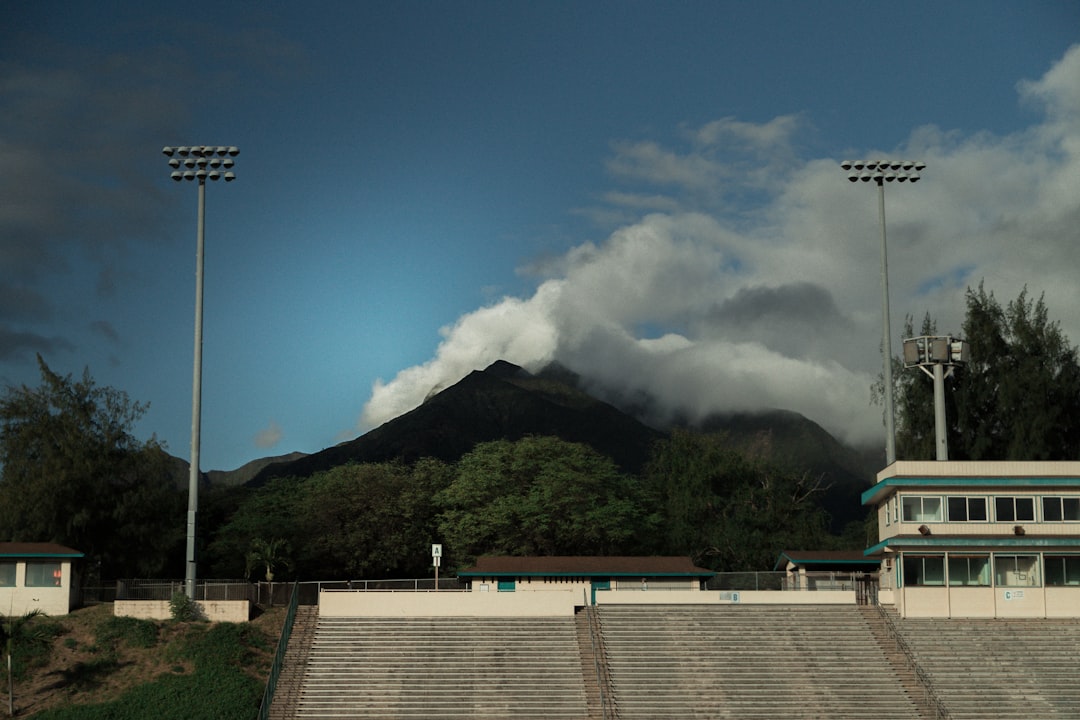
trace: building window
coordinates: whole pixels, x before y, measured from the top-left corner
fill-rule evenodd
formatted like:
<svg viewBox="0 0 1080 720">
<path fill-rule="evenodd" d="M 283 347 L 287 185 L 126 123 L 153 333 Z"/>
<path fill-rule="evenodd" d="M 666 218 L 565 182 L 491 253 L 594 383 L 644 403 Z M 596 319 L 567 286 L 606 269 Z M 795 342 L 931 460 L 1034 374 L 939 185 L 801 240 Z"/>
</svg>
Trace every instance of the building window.
<svg viewBox="0 0 1080 720">
<path fill-rule="evenodd" d="M 1050 522 L 1073 522 L 1080 521 L 1080 497 L 1059 497 L 1048 496 L 1042 498 L 1043 510 L 1043 520 Z"/>
<path fill-rule="evenodd" d="M 989 556 L 983 555 L 964 556 L 960 555 L 950 555 L 948 561 L 948 581 L 950 586 L 990 586 L 990 567 Z"/>
<path fill-rule="evenodd" d="M 26 567 L 26 587 L 60 587 L 62 584 L 62 572 L 60 562 L 27 562 Z"/>
<path fill-rule="evenodd" d="M 986 497 L 973 497 L 951 496 L 948 499 L 948 516 L 949 522 L 983 522 L 987 520 Z"/>
<path fill-rule="evenodd" d="M 1045 556 L 1044 561 L 1046 582 L 1046 586 L 1080 586 L 1080 554 L 1070 556 Z"/>
<path fill-rule="evenodd" d="M 940 497 L 904 496 L 902 500 L 903 521 L 908 522 L 942 522 L 942 503 Z"/>
<path fill-rule="evenodd" d="M 1036 587 L 1040 585 L 1038 556 L 1032 555 L 994 555 L 995 582 L 996 586 L 1011 587 Z"/>
<path fill-rule="evenodd" d="M 14 587 L 16 579 L 16 563 L 12 562 L 0 562 L 0 587 Z"/>
<path fill-rule="evenodd" d="M 903 559 L 903 585 L 908 586 L 943 586 L 945 582 L 945 567 L 944 556 L 915 556 L 905 555 Z"/>
<path fill-rule="evenodd" d="M 1035 516 L 1034 497 L 995 497 L 995 519 L 999 522 L 1035 522 Z"/>
</svg>

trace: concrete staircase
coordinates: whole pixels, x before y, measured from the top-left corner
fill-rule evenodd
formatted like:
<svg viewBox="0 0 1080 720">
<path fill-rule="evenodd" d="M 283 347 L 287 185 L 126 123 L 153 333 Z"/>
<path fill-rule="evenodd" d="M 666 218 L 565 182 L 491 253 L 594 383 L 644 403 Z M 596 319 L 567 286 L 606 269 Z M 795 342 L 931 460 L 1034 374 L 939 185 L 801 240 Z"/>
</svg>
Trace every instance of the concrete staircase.
<svg viewBox="0 0 1080 720">
<path fill-rule="evenodd" d="M 573 618 L 349 618 L 321 617 L 316 628 L 294 718 L 483 718 L 490 720 L 558 718 L 585 720 L 589 714 L 577 634 Z"/>
<path fill-rule="evenodd" d="M 951 720 L 994 720 L 1003 719 L 1048 720 L 1056 718 L 1080 719 L 1080 621 L 1035 619 L 953 619 L 895 619 L 895 623 L 930 679 L 937 695 L 947 708 Z"/>
<path fill-rule="evenodd" d="M 318 608 L 314 606 L 298 606 L 269 713 L 270 720 L 291 720 L 295 715 L 297 704 L 301 694 L 301 686 L 318 620 Z"/>
<path fill-rule="evenodd" d="M 618 718 L 712 718 L 820 720 L 916 720 L 923 717 L 874 637 L 867 622 L 856 606 L 742 605 L 666 606 L 610 606 L 601 608 L 600 615 Z"/>
</svg>

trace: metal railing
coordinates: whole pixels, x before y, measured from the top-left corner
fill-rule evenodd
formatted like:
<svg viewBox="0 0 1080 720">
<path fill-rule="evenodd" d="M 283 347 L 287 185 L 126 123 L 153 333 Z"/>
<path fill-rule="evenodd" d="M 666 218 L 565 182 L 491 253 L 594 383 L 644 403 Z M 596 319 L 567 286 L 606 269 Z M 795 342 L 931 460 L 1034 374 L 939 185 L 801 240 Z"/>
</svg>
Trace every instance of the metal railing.
<svg viewBox="0 0 1080 720">
<path fill-rule="evenodd" d="M 896 648 L 902 652 L 919 685 L 923 692 L 925 704 L 933 711 L 936 720 L 950 720 L 951 716 L 946 706 L 933 690 L 929 674 L 920 666 L 913 651 L 902 636 L 893 620 L 882 605 L 875 605 L 880 616 L 883 620 L 888 634 L 895 642 Z"/>
<path fill-rule="evenodd" d="M 116 581 L 114 600 L 170 600 L 176 593 L 185 593 L 185 580 L 122 579 Z M 236 580 L 223 579 L 196 581 L 194 600 L 199 601 L 226 600 L 247 600 L 255 602 L 254 591 L 255 585 L 245 580 Z"/>
<path fill-rule="evenodd" d="M 800 574 L 795 574 L 782 571 L 772 572 L 720 572 L 706 581 L 706 590 L 734 590 L 819 591 L 856 590 L 859 582 L 868 576 L 862 572 L 844 572 L 812 571 Z"/>
<path fill-rule="evenodd" d="M 585 600 L 582 610 L 585 614 L 592 651 L 603 720 L 615 720 L 618 716 L 617 710 L 610 698 L 611 681 L 599 619 L 597 606 L 590 604 L 587 591 L 583 590 Z"/>
<path fill-rule="evenodd" d="M 297 611 L 299 595 L 298 585 L 294 583 L 287 611 L 273 662 L 270 671 L 258 714 L 258 720 L 268 720 L 277 684 L 282 668 Z"/>
</svg>

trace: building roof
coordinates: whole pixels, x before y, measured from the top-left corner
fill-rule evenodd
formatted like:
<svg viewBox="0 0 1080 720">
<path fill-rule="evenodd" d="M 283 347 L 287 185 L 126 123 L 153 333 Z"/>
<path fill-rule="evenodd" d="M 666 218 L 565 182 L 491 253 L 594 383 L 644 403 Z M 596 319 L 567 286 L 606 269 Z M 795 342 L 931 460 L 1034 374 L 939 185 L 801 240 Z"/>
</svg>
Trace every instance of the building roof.
<svg viewBox="0 0 1080 720">
<path fill-rule="evenodd" d="M 638 577 L 712 577 L 714 572 L 696 566 L 686 557 L 640 556 L 563 556 L 541 557 L 486 556 L 478 558 L 475 565 L 459 572 L 459 577 L 509 576 L 522 577 L 562 577 L 566 576 L 605 577 L 629 576 Z"/>
<path fill-rule="evenodd" d="M 1019 551 L 1028 550 L 1034 551 L 1059 548 L 1080 549 L 1080 537 L 1075 536 L 1021 535 L 1020 536 L 1012 535 L 987 535 L 983 536 L 965 535 L 897 535 L 883 540 L 865 551 L 866 556 L 880 556 L 883 552 L 891 550 L 912 550 L 941 551 L 953 549 L 986 550 L 997 548 L 1005 548 Z"/>
<path fill-rule="evenodd" d="M 863 551 L 836 551 L 825 550 L 821 551 L 782 551 L 773 569 L 776 570 L 783 569 L 789 562 L 797 566 L 803 566 L 820 568 L 827 567 L 852 567 L 876 565 L 877 561 L 872 558 L 867 558 Z"/>
<path fill-rule="evenodd" d="M 0 558 L 84 558 L 84 553 L 56 543 L 26 543 L 0 542 Z"/>
<path fill-rule="evenodd" d="M 1080 489 L 1080 476 L 990 476 L 986 475 L 973 477 L 947 476 L 917 476 L 887 477 L 861 494 L 862 505 L 880 505 L 900 488 L 914 488 L 938 491 L 953 489 L 969 493 L 973 488 L 1001 490 L 1020 489 L 1059 489 L 1073 491 Z M 1071 466 L 1076 463 L 1064 463 Z"/>
</svg>

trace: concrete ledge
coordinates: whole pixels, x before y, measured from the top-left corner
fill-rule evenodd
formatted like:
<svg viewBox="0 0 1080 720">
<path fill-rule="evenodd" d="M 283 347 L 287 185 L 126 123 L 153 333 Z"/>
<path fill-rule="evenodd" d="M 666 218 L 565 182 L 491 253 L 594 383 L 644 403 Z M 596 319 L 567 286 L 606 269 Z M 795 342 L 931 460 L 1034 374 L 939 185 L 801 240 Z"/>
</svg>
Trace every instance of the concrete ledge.
<svg viewBox="0 0 1080 720">
<path fill-rule="evenodd" d="M 703 591 L 698 592 L 660 591 L 649 590 L 641 592 L 615 591 L 596 591 L 596 601 L 598 605 L 666 605 L 743 604 L 766 605 L 778 604 L 787 605 L 856 605 L 856 591 L 777 591 L 763 590 Z"/>
<path fill-rule="evenodd" d="M 582 594 L 573 590 L 534 592 L 418 592 L 322 590 L 319 600 L 319 612 L 320 616 L 354 617 L 573 617 L 575 606 L 585 603 Z"/>
<path fill-rule="evenodd" d="M 228 601 L 211 600 L 195 602 L 203 618 L 213 622 L 247 622 L 250 618 L 250 600 Z M 116 600 L 114 604 L 114 615 L 120 617 L 133 617 L 143 619 L 166 620 L 172 617 L 168 600 Z"/>
</svg>

